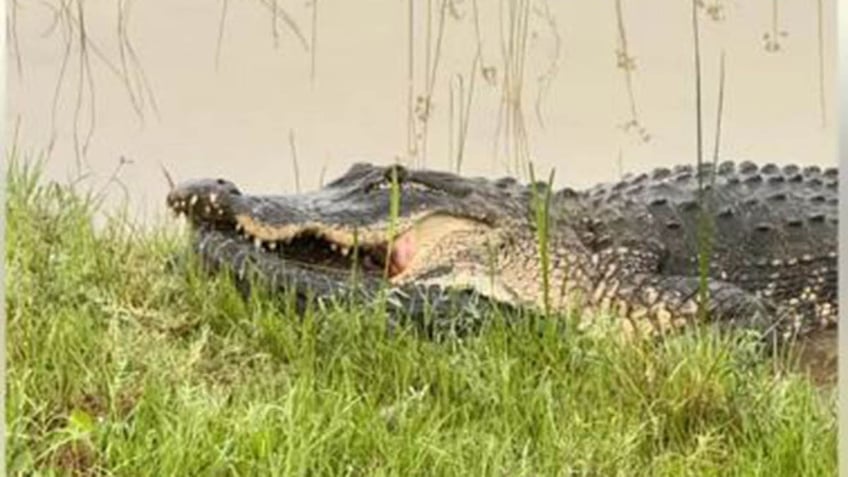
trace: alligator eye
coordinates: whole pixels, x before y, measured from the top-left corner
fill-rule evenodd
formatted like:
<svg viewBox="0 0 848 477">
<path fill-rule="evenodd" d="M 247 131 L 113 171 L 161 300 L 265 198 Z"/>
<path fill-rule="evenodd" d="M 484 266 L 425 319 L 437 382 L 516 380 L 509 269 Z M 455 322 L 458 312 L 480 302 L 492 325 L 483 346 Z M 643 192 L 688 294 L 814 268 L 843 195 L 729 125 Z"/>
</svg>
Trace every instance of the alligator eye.
<svg viewBox="0 0 848 477">
<path fill-rule="evenodd" d="M 408 176 L 408 172 L 406 168 L 402 166 L 398 165 L 394 165 L 387 168 L 384 174 L 384 177 L 387 182 L 390 183 L 396 179 L 399 184 L 405 182 Z"/>
<path fill-rule="evenodd" d="M 391 190 L 395 181 L 401 187 L 405 188 L 409 173 L 405 167 L 398 165 L 394 165 L 385 168 L 381 179 L 369 183 L 364 186 L 365 193 L 369 193 L 376 190 Z"/>
</svg>

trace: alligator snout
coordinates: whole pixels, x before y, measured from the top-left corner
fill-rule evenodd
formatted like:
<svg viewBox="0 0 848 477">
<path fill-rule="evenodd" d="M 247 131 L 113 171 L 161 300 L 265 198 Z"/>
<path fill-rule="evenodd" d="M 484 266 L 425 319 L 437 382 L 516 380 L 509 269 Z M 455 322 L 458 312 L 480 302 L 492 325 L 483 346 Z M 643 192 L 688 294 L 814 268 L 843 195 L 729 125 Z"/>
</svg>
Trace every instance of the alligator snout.
<svg viewBox="0 0 848 477">
<path fill-rule="evenodd" d="M 226 222 L 232 220 L 232 201 L 233 197 L 242 195 L 235 183 L 219 178 L 217 179 L 205 179 L 193 180 L 179 184 L 167 195 L 166 202 L 167 206 L 178 215 L 183 214 L 194 222 L 217 222 L 222 221 Z"/>
</svg>

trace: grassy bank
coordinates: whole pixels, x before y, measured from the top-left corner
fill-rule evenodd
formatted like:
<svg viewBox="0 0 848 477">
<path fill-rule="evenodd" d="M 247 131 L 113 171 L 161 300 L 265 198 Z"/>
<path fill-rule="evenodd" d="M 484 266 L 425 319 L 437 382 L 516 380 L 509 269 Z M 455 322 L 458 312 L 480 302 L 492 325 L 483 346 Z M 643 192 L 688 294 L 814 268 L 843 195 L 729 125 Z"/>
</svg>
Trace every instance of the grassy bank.
<svg viewBox="0 0 848 477">
<path fill-rule="evenodd" d="M 835 400 L 799 376 L 774 377 L 771 363 L 759 359 L 750 346 L 705 336 L 676 338 L 657 348 L 645 343 L 623 343 L 608 333 L 542 334 L 493 326 L 480 337 L 462 342 L 435 343 L 406 335 L 386 337 L 380 310 L 365 308 L 328 310 L 299 320 L 260 297 L 244 303 L 225 278 L 207 279 L 192 269 L 167 270 L 166 259 L 186 246 L 178 235 L 164 227 L 143 232 L 118 219 L 95 233 L 90 223 L 95 207 L 82 193 L 42 181 L 34 170 L 12 165 L 8 181 L 6 274 L 8 334 L 7 465 L 11 474 L 55 471 L 130 475 L 570 475 L 836 475 Z"/>
</svg>

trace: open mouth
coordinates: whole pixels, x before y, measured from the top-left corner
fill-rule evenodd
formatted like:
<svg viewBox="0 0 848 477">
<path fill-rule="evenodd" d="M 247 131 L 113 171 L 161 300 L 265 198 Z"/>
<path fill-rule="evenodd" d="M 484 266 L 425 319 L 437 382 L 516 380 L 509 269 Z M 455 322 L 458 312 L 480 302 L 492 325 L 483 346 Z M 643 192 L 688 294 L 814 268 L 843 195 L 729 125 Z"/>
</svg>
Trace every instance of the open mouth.
<svg viewBox="0 0 848 477">
<path fill-rule="evenodd" d="M 343 272 L 359 272 L 373 278 L 386 278 L 393 281 L 401 281 L 431 267 L 436 260 L 451 260 L 451 250 L 463 248 L 463 242 L 468 239 L 475 241 L 491 230 L 490 225 L 477 219 L 440 212 L 423 212 L 405 218 L 394 227 L 395 233 L 390 233 L 389 220 L 378 220 L 373 227 L 355 227 L 318 221 L 270 223 L 251 214 L 234 211 L 245 206 L 236 202 L 234 192 L 220 191 L 221 184 L 201 181 L 194 185 L 194 191 L 177 190 L 168 195 L 168 207 L 178 216 L 186 217 L 196 230 L 220 230 L 271 259 L 305 268 L 336 274 Z"/>
<path fill-rule="evenodd" d="M 369 275 L 394 277 L 404 272 L 409 266 L 415 254 L 414 235 L 408 232 L 402 234 L 393 240 L 371 240 L 360 242 L 353 236 L 337 232 L 331 233 L 323 233 L 319 230 L 305 229 L 285 237 L 268 240 L 254 236 L 240 227 L 242 240 L 252 244 L 256 249 L 275 256 L 284 261 L 298 264 L 300 266 L 343 271 L 348 270 L 359 270 Z"/>
<path fill-rule="evenodd" d="M 383 229 L 363 229 L 358 232 L 348 229 L 328 226 L 315 223 L 275 225 L 259 222 L 246 215 L 236 215 L 228 225 L 244 244 L 285 263 L 295 264 L 299 267 L 331 272 L 359 271 L 368 276 L 375 278 L 383 277 L 393 281 L 401 281 L 433 266 L 438 261 L 452 261 L 451 255 L 446 249 L 462 249 L 462 243 L 468 240 L 479 240 L 481 234 L 486 235 L 490 230 L 489 226 L 478 221 L 444 214 L 431 214 L 408 221 L 391 240 L 388 230 Z M 201 222 L 200 228 L 209 227 L 220 229 L 222 224 L 218 222 Z"/>
<path fill-rule="evenodd" d="M 235 233 L 245 244 L 282 261 L 294 264 L 302 268 L 311 268 L 337 272 L 356 270 L 372 276 L 393 278 L 408 269 L 415 255 L 416 249 L 413 230 L 404 230 L 391 241 L 387 230 L 363 229 L 357 237 L 357 231 L 344 227 L 335 227 L 315 222 L 306 223 L 268 224 L 248 214 L 232 214 L 232 197 L 241 194 L 231 191 L 220 191 L 228 183 L 219 181 L 202 180 L 195 183 L 193 193 L 177 189 L 169 194 L 167 204 L 176 217 L 184 216 L 197 228 L 202 230 L 211 228 Z"/>
</svg>

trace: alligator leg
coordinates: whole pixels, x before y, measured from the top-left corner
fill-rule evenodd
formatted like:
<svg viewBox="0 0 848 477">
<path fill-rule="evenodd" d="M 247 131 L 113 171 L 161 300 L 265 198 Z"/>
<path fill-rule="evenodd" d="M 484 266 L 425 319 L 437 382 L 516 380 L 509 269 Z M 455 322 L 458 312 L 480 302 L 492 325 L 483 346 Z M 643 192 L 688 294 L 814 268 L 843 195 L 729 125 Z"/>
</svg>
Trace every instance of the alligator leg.
<svg viewBox="0 0 848 477">
<path fill-rule="evenodd" d="M 595 287 L 590 303 L 597 311 L 610 312 L 622 317 L 625 330 L 634 334 L 663 335 L 697 323 L 702 319 L 699 310 L 701 284 L 698 277 L 688 276 L 671 276 L 639 272 L 622 281 L 610 280 L 604 281 Z M 788 321 L 788 314 L 783 310 L 779 310 L 769 301 L 730 283 L 710 278 L 706 280 L 707 296 L 705 315 L 709 323 L 717 325 L 721 329 L 746 329 L 754 331 L 766 341 L 783 340 L 787 331 L 793 327 Z"/>
<path fill-rule="evenodd" d="M 617 284 L 606 280 L 606 286 L 597 285 L 590 306 L 596 310 L 610 312 L 621 316 L 625 330 L 635 334 L 642 333 L 652 336 L 662 336 L 685 329 L 699 321 L 700 280 L 696 277 L 642 273 L 633 275 L 624 283 Z M 386 303 L 391 322 L 396 323 L 401 318 L 412 322 L 429 337 L 452 335 L 464 336 L 478 331 L 485 321 L 497 313 L 510 325 L 527 318 L 528 314 L 511 305 L 481 295 L 471 290 L 446 290 L 437 286 L 411 286 L 390 289 Z M 763 299 L 731 283 L 708 278 L 707 289 L 706 318 L 720 329 L 753 331 L 764 341 L 772 343 L 785 340 L 792 326 L 787 312 L 774 307 L 770 300 Z"/>
</svg>

